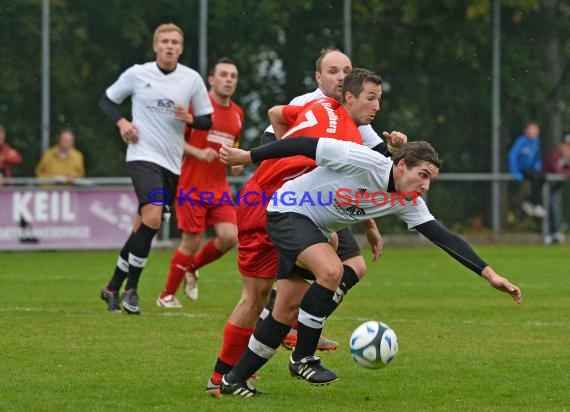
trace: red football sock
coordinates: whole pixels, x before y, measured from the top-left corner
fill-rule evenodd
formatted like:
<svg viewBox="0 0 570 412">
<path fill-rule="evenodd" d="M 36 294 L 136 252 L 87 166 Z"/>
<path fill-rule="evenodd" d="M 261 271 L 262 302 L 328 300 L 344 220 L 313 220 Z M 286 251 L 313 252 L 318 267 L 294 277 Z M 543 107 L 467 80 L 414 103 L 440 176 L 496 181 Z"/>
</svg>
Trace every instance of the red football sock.
<svg viewBox="0 0 570 412">
<path fill-rule="evenodd" d="M 237 363 L 241 356 L 245 352 L 250 338 L 255 328 L 242 328 L 227 322 L 225 326 L 223 341 L 219 356 L 219 359 L 223 362 L 233 366 Z M 223 374 L 215 370 L 211 378 L 214 384 L 219 384 Z"/>
<path fill-rule="evenodd" d="M 215 245 L 215 238 L 209 240 L 199 252 L 194 256 L 193 266 L 196 270 L 215 260 L 222 256 L 224 253 L 217 249 Z"/>
<path fill-rule="evenodd" d="M 165 284 L 165 288 L 161 295 L 163 297 L 170 294 L 175 295 L 184 277 L 185 273 L 192 263 L 193 257 L 184 254 L 178 249 L 176 249 L 171 259 L 170 265 L 170 269 Z"/>
</svg>

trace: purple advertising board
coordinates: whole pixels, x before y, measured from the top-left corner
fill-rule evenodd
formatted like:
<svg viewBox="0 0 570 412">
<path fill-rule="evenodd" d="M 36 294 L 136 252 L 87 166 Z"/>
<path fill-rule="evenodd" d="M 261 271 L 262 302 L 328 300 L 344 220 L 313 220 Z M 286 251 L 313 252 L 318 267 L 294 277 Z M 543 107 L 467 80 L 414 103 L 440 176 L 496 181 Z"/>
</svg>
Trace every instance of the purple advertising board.
<svg viewBox="0 0 570 412">
<path fill-rule="evenodd" d="M 105 249 L 120 248 L 131 232 L 134 218 L 138 208 L 138 203 L 132 188 L 78 189 L 16 189 L 5 187 L 0 190 L 0 250 Z"/>
</svg>

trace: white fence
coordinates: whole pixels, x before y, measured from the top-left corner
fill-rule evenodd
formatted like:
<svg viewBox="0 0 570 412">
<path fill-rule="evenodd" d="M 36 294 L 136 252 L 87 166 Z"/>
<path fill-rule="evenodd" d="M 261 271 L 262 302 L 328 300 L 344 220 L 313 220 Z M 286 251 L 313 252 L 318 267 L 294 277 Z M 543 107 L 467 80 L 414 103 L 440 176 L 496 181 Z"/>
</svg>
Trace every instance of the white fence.
<svg viewBox="0 0 570 412">
<path fill-rule="evenodd" d="M 132 190 L 131 180 L 127 177 L 99 177 L 75 180 L 72 184 L 67 184 L 63 178 L 47 179 L 25 178 L 15 178 L 5 181 L 5 185 L 0 187 L 0 250 L 9 250 L 59 248 L 117 248 L 129 232 L 128 227 L 136 210 L 137 202 Z M 489 182 L 490 187 L 514 180 L 510 174 L 472 173 L 441 173 L 437 180 L 443 182 Z M 500 209 L 502 192 L 493 190 L 488 202 L 492 215 L 492 226 L 495 236 L 501 233 Z M 42 244 L 26 241 L 24 220 L 31 220 L 31 226 L 39 233 L 47 237 Z M 237 187 L 242 186 L 248 178 L 244 176 L 228 176 L 229 183 Z M 167 244 L 170 238 L 170 225 L 163 225 L 160 238 Z M 547 182 L 564 181 L 565 177 L 558 175 L 546 175 Z M 544 185 L 544 207 L 549 210 L 548 185 Z M 63 233 L 70 234 L 71 238 L 58 240 L 52 236 Z M 543 218 L 542 229 L 544 236 L 548 231 L 548 220 Z M 428 194 L 423 195 L 427 201 Z M 80 234 L 86 238 L 79 239 Z"/>
</svg>

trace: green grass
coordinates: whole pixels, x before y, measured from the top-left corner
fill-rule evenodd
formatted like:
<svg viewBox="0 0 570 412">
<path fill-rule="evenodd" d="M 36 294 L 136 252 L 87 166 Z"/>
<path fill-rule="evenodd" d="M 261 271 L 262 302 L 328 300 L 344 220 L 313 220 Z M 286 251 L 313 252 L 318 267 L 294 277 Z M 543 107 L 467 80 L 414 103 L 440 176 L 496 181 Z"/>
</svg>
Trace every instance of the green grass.
<svg viewBox="0 0 570 412">
<path fill-rule="evenodd" d="M 369 264 L 369 272 L 328 321 L 325 334 L 342 342 L 339 351 L 323 354 L 324 363 L 340 375 L 340 381 L 327 387 L 317 388 L 290 377 L 286 368 L 288 352 L 283 349 L 259 372 L 262 378 L 256 385 L 265 395 L 255 399 L 214 399 L 204 396 L 204 388 L 218 352 L 223 326 L 239 295 L 241 285 L 233 252 L 200 271 L 200 298 L 193 303 L 183 299 L 184 309 L 166 312 L 153 306 L 162 287 L 170 256 L 168 251 L 153 251 L 139 288 L 143 311 L 142 316 L 109 315 L 97 295 L 116 261 L 115 252 L 0 253 L 0 411 L 96 411 L 100 410 L 221 411 L 422 411 L 561 411 L 570 410 L 570 269 L 567 246 L 488 246 L 475 248 L 498 270 L 522 288 L 524 303 L 518 307 L 508 296 L 495 291 L 436 247 L 396 248 L 386 245 L 381 261 Z M 399 336 L 400 354 L 388 368 L 373 371 L 360 368 L 349 358 L 347 340 L 358 323 L 375 318 L 389 323 Z"/>
</svg>

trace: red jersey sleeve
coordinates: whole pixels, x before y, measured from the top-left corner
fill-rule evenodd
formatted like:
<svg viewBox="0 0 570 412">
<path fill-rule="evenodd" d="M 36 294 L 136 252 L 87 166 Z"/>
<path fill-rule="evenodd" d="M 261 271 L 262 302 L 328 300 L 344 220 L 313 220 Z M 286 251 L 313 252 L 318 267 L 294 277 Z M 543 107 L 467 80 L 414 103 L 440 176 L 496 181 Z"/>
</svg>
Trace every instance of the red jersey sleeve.
<svg viewBox="0 0 570 412">
<path fill-rule="evenodd" d="M 301 113 L 305 110 L 305 106 L 297 106 L 288 105 L 284 106 L 282 111 L 285 122 L 286 122 L 291 126 L 295 123 L 300 113 Z"/>
</svg>

